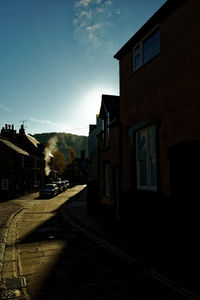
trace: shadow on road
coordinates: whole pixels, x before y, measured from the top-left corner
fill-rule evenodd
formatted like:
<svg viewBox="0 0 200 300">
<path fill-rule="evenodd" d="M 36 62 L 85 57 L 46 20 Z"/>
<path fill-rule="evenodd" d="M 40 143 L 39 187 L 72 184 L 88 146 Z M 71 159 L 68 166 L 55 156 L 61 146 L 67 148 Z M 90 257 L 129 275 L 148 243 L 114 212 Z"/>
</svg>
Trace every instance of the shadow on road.
<svg viewBox="0 0 200 300">
<path fill-rule="evenodd" d="M 114 299 L 127 299 L 131 285 L 130 278 L 133 278 L 130 268 L 115 256 L 99 246 L 92 241 L 81 232 L 75 228 L 65 219 L 61 218 L 61 212 L 64 208 L 66 211 L 69 204 L 65 204 L 55 211 L 55 215 L 50 219 L 37 228 L 22 240 L 18 243 L 18 248 L 23 250 L 24 257 L 27 253 L 27 259 L 30 265 L 32 264 L 33 270 L 40 270 L 32 273 L 25 274 L 28 282 L 30 295 L 31 299 L 95 299 L 96 296 L 109 297 L 109 295 L 116 293 L 119 297 Z M 29 245 L 33 245 L 34 243 L 46 249 L 38 259 L 38 253 L 34 253 L 38 260 L 35 260 L 34 255 L 30 253 L 30 259 L 28 253 Z M 77 200 L 80 195 L 76 195 L 70 199 L 70 203 Z M 59 253 L 59 244 L 65 245 Z M 42 265 L 39 269 L 35 263 Z M 22 262 L 22 269 L 25 262 L 25 258 Z"/>
</svg>

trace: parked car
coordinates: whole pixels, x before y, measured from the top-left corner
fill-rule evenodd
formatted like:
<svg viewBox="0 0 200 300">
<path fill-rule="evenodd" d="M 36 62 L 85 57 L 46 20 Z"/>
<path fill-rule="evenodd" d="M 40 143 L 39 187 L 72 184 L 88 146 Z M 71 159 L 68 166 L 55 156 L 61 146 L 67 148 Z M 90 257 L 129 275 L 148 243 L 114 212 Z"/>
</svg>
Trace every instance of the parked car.
<svg viewBox="0 0 200 300">
<path fill-rule="evenodd" d="M 55 184 L 56 184 L 58 188 L 59 193 L 63 192 L 63 182 L 62 184 L 61 180 L 57 180 L 52 183 Z"/>
<path fill-rule="evenodd" d="M 70 185 L 69 180 L 65 180 L 67 187 L 68 189 Z"/>
<path fill-rule="evenodd" d="M 61 182 L 63 186 L 63 191 L 67 190 L 67 186 L 68 187 L 66 182 L 67 181 L 63 180 Z"/>
<path fill-rule="evenodd" d="M 58 191 L 58 186 L 55 184 L 45 184 L 40 190 L 40 197 L 53 197 L 57 195 L 59 190 Z"/>
</svg>

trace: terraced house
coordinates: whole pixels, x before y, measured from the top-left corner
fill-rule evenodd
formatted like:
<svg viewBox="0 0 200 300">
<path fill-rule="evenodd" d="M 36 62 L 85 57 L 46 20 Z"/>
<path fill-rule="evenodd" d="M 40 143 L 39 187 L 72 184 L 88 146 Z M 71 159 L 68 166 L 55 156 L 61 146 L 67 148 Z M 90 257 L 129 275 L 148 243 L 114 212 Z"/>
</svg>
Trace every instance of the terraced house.
<svg viewBox="0 0 200 300">
<path fill-rule="evenodd" d="M 1 129 L 0 140 L 0 201 L 4 201 L 8 199 L 13 198 L 19 195 L 32 192 L 38 190 L 40 186 L 44 180 L 44 156 L 42 150 L 39 146 L 39 142 L 31 136 L 25 133 L 24 125 L 22 125 L 18 132 L 14 129 L 14 125 L 9 125 L 7 124 Z"/>
<path fill-rule="evenodd" d="M 141 222 L 153 220 L 161 221 L 164 216 L 169 220 L 172 216 L 185 220 L 195 219 L 195 214 L 200 194 L 199 186 L 200 178 L 200 123 L 199 119 L 200 111 L 200 88 L 199 81 L 200 59 L 200 47 L 199 36 L 200 20 L 199 16 L 200 4 L 199 0 L 168 0 L 130 39 L 114 56 L 119 61 L 120 75 L 120 111 L 121 133 L 121 182 L 120 213 L 126 215 L 137 216 Z"/>
</svg>

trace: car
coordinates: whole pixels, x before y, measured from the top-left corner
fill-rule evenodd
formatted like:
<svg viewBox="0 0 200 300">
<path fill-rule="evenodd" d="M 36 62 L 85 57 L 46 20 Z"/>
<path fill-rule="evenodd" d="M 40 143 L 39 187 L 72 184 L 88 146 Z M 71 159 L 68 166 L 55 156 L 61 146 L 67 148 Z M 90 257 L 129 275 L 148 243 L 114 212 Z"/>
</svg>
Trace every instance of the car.
<svg viewBox="0 0 200 300">
<path fill-rule="evenodd" d="M 62 184 L 61 180 L 57 180 L 52 183 L 55 184 L 56 184 L 58 188 L 59 193 L 63 192 L 63 182 Z"/>
<path fill-rule="evenodd" d="M 45 184 L 40 190 L 40 197 L 53 197 L 57 195 L 59 190 L 58 191 L 58 186 L 56 184 L 50 183 L 52 184 Z"/>
<path fill-rule="evenodd" d="M 67 184 L 65 180 L 62 180 L 61 182 L 63 186 L 63 191 L 67 190 Z"/>
<path fill-rule="evenodd" d="M 70 185 L 69 180 L 66 179 L 65 182 L 68 189 Z"/>
</svg>

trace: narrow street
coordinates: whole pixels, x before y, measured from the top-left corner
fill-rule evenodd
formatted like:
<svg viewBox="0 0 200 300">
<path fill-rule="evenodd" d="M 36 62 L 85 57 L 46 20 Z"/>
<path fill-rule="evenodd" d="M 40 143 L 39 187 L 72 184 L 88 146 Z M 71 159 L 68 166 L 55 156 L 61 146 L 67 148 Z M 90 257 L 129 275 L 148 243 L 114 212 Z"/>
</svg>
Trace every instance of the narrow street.
<svg viewBox="0 0 200 300">
<path fill-rule="evenodd" d="M 32 194 L 16 200 L 9 201 L 7 205 L 17 205 L 23 208 L 12 220 L 9 227 L 7 236 L 2 273 L 2 283 L 0 295 L 0 299 L 16 299 L 20 300 L 45 299 L 89 299 L 145 299 L 149 298 L 156 299 L 192 299 L 170 288 L 160 280 L 156 280 L 146 272 L 141 269 L 135 261 L 130 259 L 114 247 L 109 245 L 104 241 L 87 233 L 87 230 L 81 230 L 79 225 L 73 222 L 67 215 L 66 203 L 72 201 L 74 196 L 83 190 L 85 186 L 76 186 L 51 199 L 39 199 L 38 194 Z"/>
</svg>

